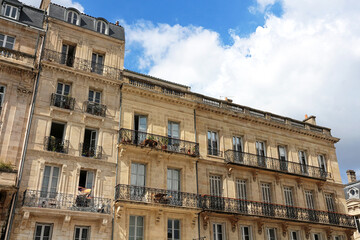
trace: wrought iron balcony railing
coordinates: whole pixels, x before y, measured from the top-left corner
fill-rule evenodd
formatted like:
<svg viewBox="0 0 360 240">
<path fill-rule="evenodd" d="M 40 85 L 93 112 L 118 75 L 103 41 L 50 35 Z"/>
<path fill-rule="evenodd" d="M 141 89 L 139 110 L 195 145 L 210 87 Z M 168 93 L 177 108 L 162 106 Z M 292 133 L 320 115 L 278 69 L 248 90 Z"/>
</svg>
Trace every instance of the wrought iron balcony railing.
<svg viewBox="0 0 360 240">
<path fill-rule="evenodd" d="M 80 146 L 81 152 L 81 156 L 86 157 L 94 158 L 99 159 L 103 158 L 102 157 L 102 153 L 103 151 L 102 146 L 92 146 L 88 144 L 81 143 Z"/>
<path fill-rule="evenodd" d="M 65 109 L 74 110 L 75 102 L 75 98 L 73 98 L 69 96 L 62 95 L 60 94 L 52 93 L 51 98 L 51 105 L 54 106 Z"/>
<path fill-rule="evenodd" d="M 278 159 L 267 157 L 257 155 L 243 152 L 239 152 L 232 150 L 226 150 L 225 153 L 225 160 L 226 162 L 235 164 L 262 168 L 286 173 L 298 175 L 325 180 L 330 174 L 323 169 L 315 166 L 306 165 L 294 162 L 287 161 L 283 161 Z"/>
<path fill-rule="evenodd" d="M 215 196 L 204 195 L 200 197 L 201 203 L 200 205 L 203 210 L 234 214 L 240 214 L 273 218 L 298 221 L 309 222 L 355 228 L 354 218 L 352 216 L 333 212 L 321 211 L 312 209 L 308 209 L 290 206 L 281 205 L 269 203 L 250 201 L 238 199 L 227 198 Z"/>
<path fill-rule="evenodd" d="M 69 148 L 69 140 L 65 140 L 58 138 L 53 137 L 55 136 L 48 136 L 50 137 L 45 137 L 45 141 L 44 146 L 47 151 L 57 152 L 62 153 L 66 153 L 67 155 Z"/>
<path fill-rule="evenodd" d="M 152 188 L 147 187 L 128 185 L 120 184 L 116 186 L 115 192 L 116 190 L 115 200 L 130 201 L 142 202 L 146 203 L 161 204 L 178 207 L 193 208 L 199 208 L 199 202 L 198 195 L 193 193 L 180 192 L 176 191 Z"/>
<path fill-rule="evenodd" d="M 45 48 L 43 56 L 43 60 L 56 63 L 65 65 L 69 67 L 73 67 L 76 69 L 81 70 L 87 72 L 91 72 L 107 77 L 118 80 L 120 79 L 121 70 L 118 68 L 112 67 L 94 62 L 88 60 L 75 57 L 59 52 L 53 51 Z"/>
<path fill-rule="evenodd" d="M 105 117 L 106 115 L 106 111 L 107 107 L 104 105 L 97 103 L 89 101 L 85 101 L 84 104 L 84 111 L 87 113 L 98 116 Z"/>
<path fill-rule="evenodd" d="M 169 137 L 162 136 L 133 130 L 125 129 L 121 128 L 119 132 L 120 136 L 120 140 L 122 144 L 128 144 L 140 146 L 145 147 L 149 147 L 165 151 L 184 154 L 196 157 L 200 156 L 199 155 L 199 147 L 198 143 L 186 141 Z"/>
<path fill-rule="evenodd" d="M 111 211 L 111 199 L 95 197 L 88 197 L 80 195 L 76 195 L 68 194 L 53 192 L 48 192 L 33 190 L 26 190 L 24 193 L 23 206 L 29 207 L 44 208 L 48 208 L 64 210 L 80 211 L 89 212 L 109 214 Z"/>
<path fill-rule="evenodd" d="M 25 53 L 7 48 L 3 47 L 0 47 L 0 57 L 3 57 L 12 60 L 20 61 L 25 63 L 28 64 L 34 64 L 35 56 Z"/>
</svg>

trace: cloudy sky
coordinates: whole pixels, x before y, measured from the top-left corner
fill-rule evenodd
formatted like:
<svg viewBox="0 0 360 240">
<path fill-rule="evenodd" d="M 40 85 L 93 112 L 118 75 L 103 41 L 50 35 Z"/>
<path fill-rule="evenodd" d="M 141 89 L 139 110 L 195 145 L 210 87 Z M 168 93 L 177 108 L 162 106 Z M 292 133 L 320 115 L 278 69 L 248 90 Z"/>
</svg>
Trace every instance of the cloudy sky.
<svg viewBox="0 0 360 240">
<path fill-rule="evenodd" d="M 355 151 L 360 145 L 360 0 L 252 0 L 188 0 L 176 1 L 160 0 L 104 1 L 80 0 L 76 2 L 69 0 L 52 0 L 64 6 L 73 6 L 95 17 L 101 16 L 113 22 L 119 20 L 125 28 L 126 36 L 126 52 L 125 67 L 129 69 L 191 86 L 193 91 L 219 98 L 227 95 L 237 103 L 302 120 L 305 114 L 317 115 L 317 124 L 332 128 L 332 135 L 342 139 L 336 144 L 338 159 L 343 181 L 346 182 L 346 169 L 354 169 L 360 175 L 360 160 Z M 23 0 L 30 5 L 39 6 L 39 0 Z"/>
</svg>

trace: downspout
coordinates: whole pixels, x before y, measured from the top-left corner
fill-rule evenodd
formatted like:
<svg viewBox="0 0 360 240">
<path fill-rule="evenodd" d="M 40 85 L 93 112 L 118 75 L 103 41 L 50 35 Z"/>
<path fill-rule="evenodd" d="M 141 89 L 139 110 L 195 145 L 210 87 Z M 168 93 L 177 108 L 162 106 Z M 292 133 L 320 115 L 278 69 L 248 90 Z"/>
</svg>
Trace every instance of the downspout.
<svg viewBox="0 0 360 240">
<path fill-rule="evenodd" d="M 196 161 L 196 185 L 197 195 L 199 198 L 199 192 L 198 175 L 198 161 Z M 195 143 L 197 143 L 197 136 L 196 119 L 196 109 L 194 109 L 194 129 L 195 139 Z M 201 235 L 200 232 L 200 213 L 198 213 L 198 239 L 200 240 Z M 200 200 L 200 199 L 201 198 L 197 199 Z M 200 148 L 199 151 L 200 153 Z"/>
<path fill-rule="evenodd" d="M 23 171 L 26 155 L 28 144 L 30 132 L 34 111 L 36 98 L 37 96 L 39 81 L 42 68 L 41 63 L 42 56 L 45 45 L 46 37 L 48 29 L 48 20 L 45 16 L 46 22 L 46 27 L 45 34 L 42 40 L 42 45 L 40 50 L 39 59 L 39 70 L 37 74 L 36 80 L 33 92 L 32 102 L 31 103 L 29 117 L 26 129 L 26 133 L 25 134 L 22 154 L 21 159 L 19 165 L 19 169 L 16 184 L 17 192 L 16 190 L 15 195 L 12 200 L 9 217 L 8 220 L 8 224 L 6 230 L 5 238 L 6 240 L 10 240 L 10 238 L 12 226 L 14 219 L 15 210 L 19 195 L 19 190 L 22 178 Z"/>
<path fill-rule="evenodd" d="M 123 84 L 121 84 L 119 88 L 120 92 L 120 96 L 119 105 L 120 103 L 119 110 L 119 116 L 118 133 L 117 150 L 116 169 L 115 183 L 114 200 L 113 214 L 112 223 L 112 227 L 111 240 L 115 239 L 114 238 L 115 218 L 115 210 L 116 192 L 116 188 L 118 180 L 119 159 L 119 154 L 120 134 L 121 125 L 122 115 L 122 88 Z M 121 79 L 119 80 L 122 80 L 122 72 L 121 75 Z"/>
</svg>

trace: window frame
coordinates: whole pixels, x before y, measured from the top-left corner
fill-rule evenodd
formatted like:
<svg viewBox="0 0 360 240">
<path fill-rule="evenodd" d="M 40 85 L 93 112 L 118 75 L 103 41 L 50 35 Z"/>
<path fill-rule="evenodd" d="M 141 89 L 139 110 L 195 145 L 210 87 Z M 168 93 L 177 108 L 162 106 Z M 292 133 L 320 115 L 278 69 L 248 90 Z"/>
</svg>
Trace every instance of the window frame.
<svg viewBox="0 0 360 240">
<path fill-rule="evenodd" d="M 134 234 L 133 238 L 134 240 L 138 240 L 139 238 L 139 236 L 137 236 L 138 230 L 137 232 L 137 228 L 140 227 L 137 225 L 138 221 L 138 218 L 142 218 L 142 227 L 141 225 L 142 231 L 142 235 L 141 240 L 144 240 L 145 238 L 145 230 L 144 232 L 145 224 L 145 218 L 144 216 L 134 215 L 130 215 L 129 218 L 129 240 L 130 240 L 130 228 L 132 227 L 130 223 L 131 221 L 131 217 L 134 217 L 134 221 L 135 225 L 133 226 L 134 228 Z"/>
<path fill-rule="evenodd" d="M 109 29 L 108 23 L 104 22 L 106 21 L 101 20 L 97 20 L 95 24 L 95 31 L 99 33 L 108 35 L 108 27 Z M 98 31 L 98 27 L 100 23 L 100 31 Z"/>
<path fill-rule="evenodd" d="M 285 186 L 283 187 L 284 201 L 285 199 L 284 204 L 285 206 L 289 206 L 294 207 L 295 205 L 294 196 L 297 194 L 294 194 L 294 188 L 289 186 Z M 286 200 L 291 200 L 289 201 Z M 290 204 L 287 204 L 288 203 Z"/>
<path fill-rule="evenodd" d="M 219 156 L 220 152 L 219 131 L 208 130 L 207 133 L 207 154 L 211 156 Z M 216 143 L 216 153 L 215 151 L 214 153 L 215 149 L 214 145 L 216 139 Z M 213 139 L 213 138 L 215 134 L 215 139 Z M 210 133 L 210 138 L 209 136 Z M 210 142 L 210 146 L 209 144 Z"/>
<path fill-rule="evenodd" d="M 82 240 L 82 230 L 86 229 L 88 230 L 88 234 L 86 240 L 90 240 L 91 238 L 90 239 L 91 233 L 90 235 L 91 231 L 91 227 L 89 226 L 75 226 L 74 231 L 74 238 L 72 239 L 76 240 L 76 229 L 79 228 L 80 230 L 80 235 L 78 239 L 78 240 Z"/>
<path fill-rule="evenodd" d="M 101 104 L 102 100 L 102 93 L 103 92 L 99 91 L 93 89 L 89 89 L 88 96 L 88 101 L 92 103 L 99 104 Z M 99 102 L 97 102 L 96 94 L 99 94 L 100 95 L 99 100 Z M 92 99 L 90 99 L 90 92 L 94 92 L 93 93 Z"/>
<path fill-rule="evenodd" d="M 3 105 L 6 94 L 6 87 L 5 85 L 1 85 L 0 83 L 0 109 Z M 1 89 L 3 89 L 2 93 L 1 90 Z M 1 109 L 0 112 L 1 114 Z"/>
<path fill-rule="evenodd" d="M 17 20 L 19 19 L 20 11 L 19 7 L 17 7 L 13 5 L 9 4 L 5 4 L 3 8 L 3 13 L 2 15 L 8 18 L 9 18 Z M 9 6 L 10 8 L 10 15 L 8 16 L 6 15 L 6 11 Z M 15 8 L 16 12 L 15 17 L 12 17 L 12 14 Z"/>
<path fill-rule="evenodd" d="M 172 168 L 167 168 L 167 178 L 166 176 L 167 182 L 167 190 L 171 191 L 180 192 L 181 192 L 181 171 L 180 169 Z M 177 185 L 178 185 L 176 190 L 174 190 L 173 183 L 175 183 L 176 180 L 177 180 Z M 178 175 L 178 179 L 177 179 L 175 179 L 173 174 L 175 171 Z M 171 176 L 169 179 L 169 170 L 171 172 Z M 171 182 L 171 189 L 168 183 Z"/>
<path fill-rule="evenodd" d="M 211 174 L 210 176 L 209 174 L 209 187 L 210 189 L 209 194 L 212 196 L 221 197 L 223 192 L 222 190 L 223 186 L 223 182 L 222 175 Z M 214 182 L 219 182 L 215 184 L 217 185 L 213 185 L 212 183 L 216 183 Z M 216 187 L 218 191 L 215 192 Z M 218 193 L 216 193 L 216 192 L 220 192 Z"/>
<path fill-rule="evenodd" d="M 323 170 L 325 171 L 323 172 L 327 172 L 327 164 L 326 160 L 325 155 L 321 154 L 318 155 L 318 160 L 319 168 Z"/>
<path fill-rule="evenodd" d="M 300 235 L 299 231 L 295 230 L 290 230 L 289 233 L 289 239 L 292 240 L 300 240 L 301 238 L 300 239 Z M 293 233 L 297 234 L 296 235 L 296 239 L 293 238 Z"/>
<path fill-rule="evenodd" d="M 335 195 L 332 193 L 324 193 L 324 197 L 326 206 L 327 207 L 327 211 L 332 212 L 336 212 L 336 210 Z"/>
<path fill-rule="evenodd" d="M 274 232 L 274 238 L 275 238 L 274 240 L 277 240 L 278 239 L 277 230 L 277 229 L 273 227 L 269 227 L 267 228 L 266 229 L 266 236 L 267 238 L 265 239 L 270 240 L 272 240 L 270 237 L 270 230 L 273 230 Z"/>
<path fill-rule="evenodd" d="M 0 47 L 12 50 L 14 50 L 16 39 L 17 38 L 9 35 L 8 35 L 0 33 L 0 35 L 3 35 L 4 37 L 3 43 Z M 12 48 L 10 48 L 6 47 L 6 45 L 8 42 L 8 37 L 10 37 L 14 39 L 13 43 L 12 44 Z"/>
<path fill-rule="evenodd" d="M 68 10 L 67 12 L 65 21 L 68 23 L 78 26 L 79 26 L 80 21 L 81 17 L 80 19 L 80 14 L 77 12 L 73 10 Z M 69 21 L 69 15 L 70 13 L 73 14 L 71 17 L 71 21 Z M 76 15 L 77 17 L 76 16 L 76 21 L 74 24 L 74 15 Z"/>
<path fill-rule="evenodd" d="M 252 240 L 253 239 L 252 228 L 251 226 L 245 225 L 241 225 L 240 228 L 240 234 L 241 240 L 247 240 L 246 237 L 248 237 L 249 240 Z M 249 235 L 248 236 L 245 236 L 244 231 L 245 228 L 248 228 Z"/>
<path fill-rule="evenodd" d="M 171 231 L 172 236 L 170 239 L 167 235 L 167 239 L 170 240 L 180 240 L 181 238 L 181 220 L 179 219 L 175 219 L 169 218 L 168 221 L 167 227 L 168 233 L 170 229 Z M 177 230 L 179 231 L 179 238 L 175 238 L 174 233 Z M 179 228 L 180 229 L 175 229 L 175 221 L 178 221 L 178 223 Z M 169 227 L 169 221 L 171 221 L 171 227 Z"/>
<path fill-rule="evenodd" d="M 272 198 L 272 184 L 270 183 L 262 182 L 264 183 L 260 183 L 261 192 L 261 196 L 262 202 L 267 203 L 272 203 L 273 199 Z M 267 190 L 269 192 L 266 195 L 264 194 Z"/>
<path fill-rule="evenodd" d="M 225 224 L 223 223 L 212 223 L 213 237 L 214 240 L 218 240 L 218 235 L 219 233 L 217 229 L 217 226 L 221 226 L 221 239 L 226 240 L 225 228 Z M 214 230 L 215 228 L 215 232 Z"/>
<path fill-rule="evenodd" d="M 52 165 L 48 164 L 50 165 L 45 165 L 42 174 L 41 184 L 40 191 L 40 197 L 43 198 L 53 198 L 55 197 L 51 197 L 53 193 L 56 197 L 58 190 L 59 185 L 61 178 L 61 167 L 59 166 Z M 43 187 L 44 183 L 45 171 L 47 167 L 50 167 L 49 180 L 47 184 L 48 185 L 46 191 L 43 191 L 44 185 Z M 56 187 L 54 192 L 51 192 L 52 184 L 53 184 L 54 172 L 54 168 L 58 168 L 58 173 L 57 178 Z M 43 195 L 44 192 L 47 195 Z"/>
<path fill-rule="evenodd" d="M 44 230 L 46 226 L 49 226 L 50 228 L 49 240 L 53 239 L 52 238 L 53 228 L 53 224 L 49 223 L 40 223 L 36 222 L 34 232 L 34 238 L 32 239 L 37 240 L 37 239 L 38 236 L 36 235 L 37 231 L 37 227 L 40 226 L 42 227 L 41 230 L 40 240 L 43 240 L 44 238 L 43 233 L 44 235 Z"/>
<path fill-rule="evenodd" d="M 318 240 L 322 240 L 322 236 L 321 233 L 313 233 L 312 235 L 312 239 L 315 240 L 316 240 L 315 238 L 316 234 L 318 236 Z"/>
<path fill-rule="evenodd" d="M 237 152 L 243 153 L 244 152 L 243 143 L 243 137 L 238 135 L 234 135 L 232 138 L 232 141 L 233 149 L 236 153 Z M 239 152 L 239 147 L 242 150 L 240 151 Z"/>
<path fill-rule="evenodd" d="M 248 187 L 247 181 L 248 180 L 244 179 L 237 178 L 235 181 L 236 189 L 236 193 L 237 199 L 247 200 L 248 198 L 248 194 L 247 185 Z"/>
<path fill-rule="evenodd" d="M 314 191 L 312 190 L 305 190 L 304 192 L 305 196 L 306 208 L 308 209 L 315 210 L 316 208 L 316 204 Z M 307 197 L 310 197 L 311 196 L 311 201 L 307 201 L 310 200 L 310 198 Z M 311 207 L 309 203 L 311 203 L 312 206 Z"/>
</svg>

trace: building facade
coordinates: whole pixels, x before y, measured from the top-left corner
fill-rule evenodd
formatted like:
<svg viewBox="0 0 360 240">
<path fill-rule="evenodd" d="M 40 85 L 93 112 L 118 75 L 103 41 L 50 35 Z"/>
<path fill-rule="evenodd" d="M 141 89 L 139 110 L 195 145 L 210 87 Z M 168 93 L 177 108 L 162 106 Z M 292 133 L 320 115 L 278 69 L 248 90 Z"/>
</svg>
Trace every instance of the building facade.
<svg viewBox="0 0 360 240">
<path fill-rule="evenodd" d="M 43 25 L 44 12 L 38 9 L 23 4 L 15 0 L 10 1 L 4 0 L 0 2 L 1 7 L 0 18 L 0 165 L 0 222 L 1 236 L 4 237 L 8 217 L 12 199 L 16 191 L 17 171 L 22 158 L 23 148 L 34 87 L 38 71 L 37 67 L 38 61 L 38 51 L 44 34 Z"/>
<path fill-rule="evenodd" d="M 351 170 L 347 171 L 348 180 L 348 184 L 345 185 L 344 190 L 346 201 L 347 203 L 348 213 L 355 218 L 356 227 L 357 229 L 354 233 L 354 238 L 355 240 L 360 239 L 360 193 L 359 195 L 360 189 L 360 181 L 358 180 L 357 180 L 355 171 Z"/>
<path fill-rule="evenodd" d="M 91 17 L 73 8 L 66 8 L 43 0 L 40 6 L 46 17 L 42 26 L 46 30 L 43 46 L 38 52 L 39 64 L 37 91 L 29 134 L 15 214 L 11 222 L 11 239 L 118 239 L 141 240 L 164 239 L 234 239 L 249 240 L 253 239 L 278 240 L 282 239 L 341 240 L 350 239 L 355 229 L 355 220 L 348 214 L 334 144 L 340 140 L 332 136 L 330 129 L 316 125 L 314 115 L 300 121 L 232 103 L 232 100 L 220 100 L 192 92 L 189 87 L 124 69 L 125 36 L 123 28 L 104 19 Z"/>
</svg>

